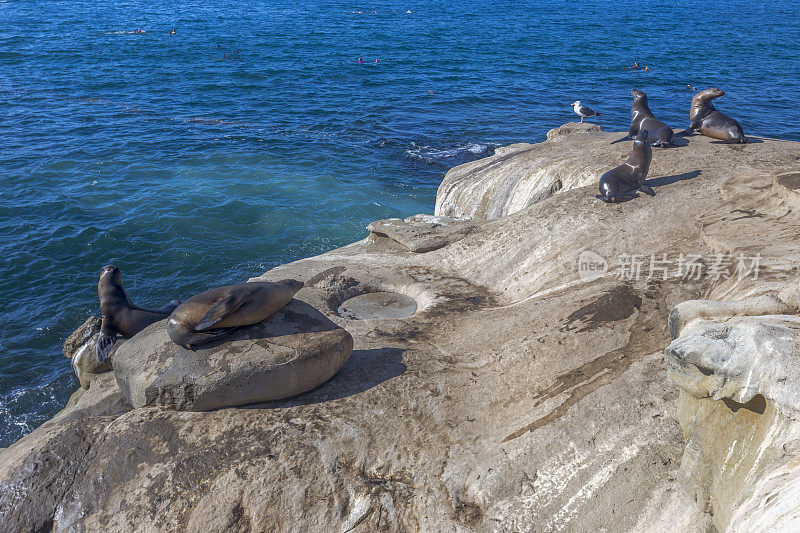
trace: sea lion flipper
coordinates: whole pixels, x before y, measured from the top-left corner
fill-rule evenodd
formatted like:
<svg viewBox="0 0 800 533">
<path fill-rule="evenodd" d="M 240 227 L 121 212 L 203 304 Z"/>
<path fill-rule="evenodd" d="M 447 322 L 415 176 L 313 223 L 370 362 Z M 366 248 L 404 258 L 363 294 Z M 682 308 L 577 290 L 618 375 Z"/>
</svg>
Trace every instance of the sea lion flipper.
<svg viewBox="0 0 800 533">
<path fill-rule="evenodd" d="M 160 313 L 169 314 L 176 309 L 178 305 L 180 305 L 181 301 L 176 299 L 172 299 L 168 304 L 166 304 L 160 308 L 156 309 L 155 312 Z"/>
<path fill-rule="evenodd" d="M 197 346 L 211 342 L 231 334 L 240 327 L 229 327 L 227 328 L 221 328 L 208 331 L 188 333 L 181 339 L 183 342 L 179 344 L 185 348 L 192 350 Z"/>
<path fill-rule="evenodd" d="M 107 358 L 116 340 L 116 334 L 109 334 L 101 331 L 98 336 L 96 344 L 96 354 L 98 362 L 101 363 Z"/>
<path fill-rule="evenodd" d="M 655 196 L 655 192 L 649 185 L 642 183 L 638 189 L 650 196 Z"/>
<path fill-rule="evenodd" d="M 193 328 L 197 331 L 202 331 L 211 328 L 237 310 L 247 299 L 247 295 L 239 291 L 232 291 L 230 294 L 216 302 Z"/>
</svg>

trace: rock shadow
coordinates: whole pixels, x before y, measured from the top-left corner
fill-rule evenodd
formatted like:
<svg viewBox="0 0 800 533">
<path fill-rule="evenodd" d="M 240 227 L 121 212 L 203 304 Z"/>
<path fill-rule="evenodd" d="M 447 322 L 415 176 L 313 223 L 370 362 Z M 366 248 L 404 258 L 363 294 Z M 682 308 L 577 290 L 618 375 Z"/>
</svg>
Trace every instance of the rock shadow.
<svg viewBox="0 0 800 533">
<path fill-rule="evenodd" d="M 336 374 L 327 382 L 312 390 L 290 398 L 242 406 L 242 408 L 251 408 L 263 409 L 315 404 L 348 397 L 368 390 L 382 383 L 405 373 L 407 367 L 402 361 L 403 350 L 398 348 L 387 347 L 371 349 L 354 350 L 348 360 Z"/>
</svg>

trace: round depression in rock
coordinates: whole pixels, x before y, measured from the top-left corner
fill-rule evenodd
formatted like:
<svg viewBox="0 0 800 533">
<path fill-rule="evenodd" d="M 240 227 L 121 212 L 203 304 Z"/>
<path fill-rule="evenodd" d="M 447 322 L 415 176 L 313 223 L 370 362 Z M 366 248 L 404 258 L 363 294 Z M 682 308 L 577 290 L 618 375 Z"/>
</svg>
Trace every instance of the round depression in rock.
<svg viewBox="0 0 800 533">
<path fill-rule="evenodd" d="M 788 189 L 796 191 L 800 190 L 800 172 L 791 172 L 789 173 L 783 174 L 778 177 L 778 182 L 782 185 Z"/>
<path fill-rule="evenodd" d="M 355 320 L 386 318 L 392 318 L 397 319 L 412 316 L 416 310 L 416 302 L 411 298 L 402 294 L 391 292 L 372 292 L 350 298 L 341 303 L 337 310 L 338 315 L 344 318 Z"/>
</svg>

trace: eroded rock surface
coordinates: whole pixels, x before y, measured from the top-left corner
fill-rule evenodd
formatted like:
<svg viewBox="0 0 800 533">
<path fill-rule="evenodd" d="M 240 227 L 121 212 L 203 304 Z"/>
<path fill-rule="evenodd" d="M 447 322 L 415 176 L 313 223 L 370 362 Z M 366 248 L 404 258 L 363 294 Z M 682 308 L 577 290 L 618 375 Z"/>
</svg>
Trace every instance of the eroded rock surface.
<svg viewBox="0 0 800 533">
<path fill-rule="evenodd" d="M 320 526 L 339 531 L 705 531 L 711 528 L 711 507 L 696 504 L 697 491 L 680 482 L 687 453 L 678 414 L 679 388 L 669 380 L 661 353 L 670 340 L 667 317 L 674 305 L 689 300 L 739 300 L 778 293 L 800 269 L 796 240 L 800 230 L 794 205 L 775 178 L 800 166 L 798 143 L 765 140 L 731 147 L 696 135 L 686 147 L 655 150 L 648 180 L 657 194 L 610 206 L 597 199 L 597 176 L 626 159 L 629 143 L 614 143 L 626 133 L 588 130 L 580 133 L 563 132 L 545 143 L 498 148 L 494 156 L 451 170 L 439 191 L 436 213 L 480 221 L 469 234 L 426 253 L 415 253 L 393 238 L 370 239 L 268 271 L 259 280 L 300 279 L 307 285 L 296 295 L 353 336 L 355 350 L 339 372 L 322 386 L 290 399 L 208 412 L 189 412 L 150 407 L 128 410 L 103 408 L 124 397 L 114 381 L 97 379 L 76 404 L 0 454 L 0 530 L 306 531 Z M 758 277 L 683 277 L 649 272 L 649 258 L 696 254 L 707 267 L 719 253 L 763 257 Z M 336 313 L 347 299 L 380 291 L 404 295 L 416 303 L 413 314 L 363 319 Z M 607 260 L 608 274 L 587 282 L 578 277 L 578 259 L 587 249 Z M 752 495 L 766 502 L 788 474 L 779 468 L 756 484 Z M 743 418 L 737 442 L 758 442 L 745 431 L 770 431 L 773 422 L 750 424 Z M 638 274 L 618 267 L 622 257 L 645 257 Z M 740 502 L 724 511 L 732 524 L 748 505 Z M 749 405 L 735 413 L 756 417 Z M 774 403 L 763 413 L 779 412 Z"/>
<path fill-rule="evenodd" d="M 800 475 L 800 425 L 797 421 L 800 409 L 800 317 L 792 315 L 741 316 L 725 314 L 695 321 L 665 351 L 669 375 L 681 388 L 679 416 L 688 441 L 681 470 L 686 484 L 695 491 L 697 500 L 711 511 L 717 528 L 722 531 L 753 531 L 754 524 L 762 531 L 792 531 L 800 524 L 800 501 L 797 486 Z M 730 305 L 734 311 L 742 308 L 741 301 Z"/>
<path fill-rule="evenodd" d="M 71 365 L 83 389 L 88 389 L 93 379 L 98 375 L 111 370 L 111 356 L 101 363 L 99 363 L 95 352 L 97 337 L 100 331 L 101 323 L 101 317 L 91 316 L 66 339 L 63 345 L 63 354 L 71 361 Z"/>
</svg>

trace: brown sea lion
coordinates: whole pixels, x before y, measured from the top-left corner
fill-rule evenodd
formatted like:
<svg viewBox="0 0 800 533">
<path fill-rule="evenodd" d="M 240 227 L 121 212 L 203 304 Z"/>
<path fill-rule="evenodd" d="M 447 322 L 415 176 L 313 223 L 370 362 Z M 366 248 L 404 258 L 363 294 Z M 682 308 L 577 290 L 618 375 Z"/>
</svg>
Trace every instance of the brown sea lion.
<svg viewBox="0 0 800 533">
<path fill-rule="evenodd" d="M 674 133 L 672 129 L 665 123 L 655 118 L 649 107 L 648 99 L 645 93 L 637 88 L 631 91 L 633 98 L 631 109 L 631 122 L 628 137 L 632 139 L 636 137 L 640 131 L 647 130 L 649 142 L 651 146 L 665 147 L 673 145 Z"/>
<path fill-rule="evenodd" d="M 288 279 L 277 282 L 252 282 L 215 288 L 193 296 L 182 303 L 173 311 L 167 324 L 167 331 L 173 342 L 188 349 L 214 340 L 229 334 L 239 327 L 255 324 L 264 320 L 285 306 L 303 286 L 302 282 Z"/>
<path fill-rule="evenodd" d="M 96 353 L 98 361 L 102 363 L 108 355 L 115 342 L 117 334 L 129 339 L 152 323 L 167 318 L 172 310 L 176 308 L 179 302 L 174 300 L 162 308 L 155 310 L 144 309 L 134 305 L 128 297 L 122 285 L 120 269 L 113 265 L 108 265 L 102 269 L 101 275 L 98 283 L 98 292 L 102 317 L 101 327 L 96 346 Z"/>
<path fill-rule="evenodd" d="M 648 173 L 652 157 L 652 150 L 648 141 L 648 133 L 647 129 L 641 129 L 634 141 L 634 148 L 625 163 L 607 172 L 600 178 L 599 187 L 603 200 L 607 202 L 617 202 L 630 196 L 638 190 L 642 191 L 651 196 L 656 195 L 650 186 L 646 185 L 645 180 Z"/>
<path fill-rule="evenodd" d="M 702 135 L 732 143 L 747 143 L 741 124 L 733 118 L 718 111 L 712 103 L 713 99 L 723 96 L 725 92 L 719 89 L 711 88 L 697 93 L 692 99 L 690 111 L 690 124 L 686 132 L 699 131 Z"/>
</svg>

